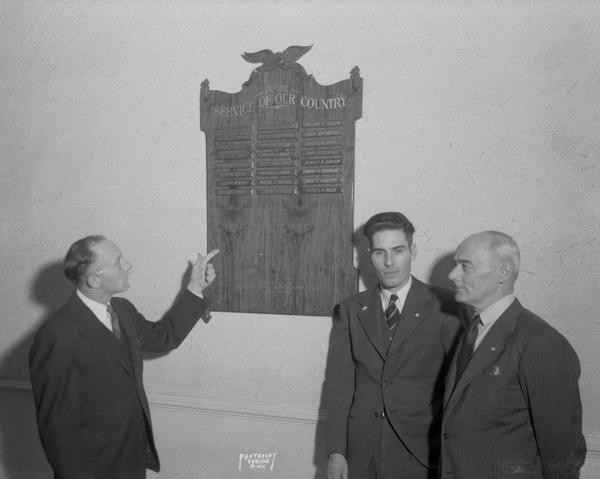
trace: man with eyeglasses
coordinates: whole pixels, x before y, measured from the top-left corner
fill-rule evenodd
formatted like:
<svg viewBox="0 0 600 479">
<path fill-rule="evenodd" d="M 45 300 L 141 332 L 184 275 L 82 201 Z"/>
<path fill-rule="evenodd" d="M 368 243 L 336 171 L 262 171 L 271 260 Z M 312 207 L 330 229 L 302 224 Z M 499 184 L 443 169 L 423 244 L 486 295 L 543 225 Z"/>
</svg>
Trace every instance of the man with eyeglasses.
<svg viewBox="0 0 600 479">
<path fill-rule="evenodd" d="M 158 472 L 159 462 L 154 440 L 150 415 L 142 377 L 142 351 L 165 352 L 178 347 L 201 317 L 207 323 L 209 301 L 202 294 L 216 276 L 210 261 L 219 251 L 215 249 L 205 256 L 200 255 L 192 266 L 189 284 L 177 302 L 162 320 L 155 322 L 147 321 L 128 300 L 112 296 L 128 290 L 131 265 L 123 256 L 116 244 L 99 234 L 79 239 L 70 248 L 65 258 L 64 269 L 66 277 L 78 287 L 75 293 L 37 332 L 30 353 L 30 372 L 41 442 L 56 479 L 144 479 L 148 468 Z"/>
</svg>

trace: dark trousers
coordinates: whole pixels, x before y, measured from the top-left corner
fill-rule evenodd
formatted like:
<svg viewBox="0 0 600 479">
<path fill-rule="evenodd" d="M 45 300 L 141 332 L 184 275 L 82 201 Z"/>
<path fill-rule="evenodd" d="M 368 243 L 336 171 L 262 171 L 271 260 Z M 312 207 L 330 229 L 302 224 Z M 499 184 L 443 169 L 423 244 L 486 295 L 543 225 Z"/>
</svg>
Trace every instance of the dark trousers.
<svg viewBox="0 0 600 479">
<path fill-rule="evenodd" d="M 394 430 L 387 418 L 381 418 L 378 422 L 377 439 L 373 445 L 371 458 L 364 470 L 358 470 L 351 465 L 352 461 L 349 457 L 349 479 L 437 479 L 437 470 L 426 467 L 411 454 Z"/>
</svg>

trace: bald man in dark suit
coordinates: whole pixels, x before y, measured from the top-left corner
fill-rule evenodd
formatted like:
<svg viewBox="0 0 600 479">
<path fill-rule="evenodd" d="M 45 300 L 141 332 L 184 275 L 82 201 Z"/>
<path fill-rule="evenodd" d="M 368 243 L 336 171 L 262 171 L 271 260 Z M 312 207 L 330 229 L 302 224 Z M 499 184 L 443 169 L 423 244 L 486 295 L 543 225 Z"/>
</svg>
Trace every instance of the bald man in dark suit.
<svg viewBox="0 0 600 479">
<path fill-rule="evenodd" d="M 148 322 L 127 299 L 112 296 L 129 289 L 129 273 L 132 267 L 115 244 L 103 236 L 95 235 L 83 238 L 72 245 L 65 258 L 65 276 L 78 286 L 73 295 L 36 334 L 30 353 L 30 372 L 41 442 L 56 479 L 145 479 L 146 468 L 158 471 L 160 465 L 155 445 L 148 403 L 143 385 L 142 351 L 165 352 L 178 347 L 201 317 L 208 322 L 208 302 L 202 294 L 215 278 L 215 272 L 209 261 L 219 250 L 214 250 L 205 257 L 199 256 L 192 268 L 190 281 L 180 299 L 161 321 Z"/>
<path fill-rule="evenodd" d="M 467 237 L 455 252 L 455 267 L 449 276 L 456 288 L 455 299 L 473 308 L 473 320 L 452 363 L 447 380 L 442 435 L 440 478 L 448 479 L 577 479 L 586 454 L 586 448 L 582 432 L 582 411 L 578 385 L 580 366 L 576 353 L 566 339 L 546 322 L 522 306 L 514 296 L 514 284 L 518 274 L 520 260 L 518 246 L 510 236 L 496 231 L 487 231 Z"/>
</svg>

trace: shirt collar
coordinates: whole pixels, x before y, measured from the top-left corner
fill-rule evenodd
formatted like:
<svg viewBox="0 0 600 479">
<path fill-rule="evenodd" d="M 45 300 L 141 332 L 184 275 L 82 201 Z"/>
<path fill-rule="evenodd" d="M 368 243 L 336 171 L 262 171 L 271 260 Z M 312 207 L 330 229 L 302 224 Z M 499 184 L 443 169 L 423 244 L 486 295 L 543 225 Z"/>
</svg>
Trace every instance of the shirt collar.
<svg viewBox="0 0 600 479">
<path fill-rule="evenodd" d="M 484 326 L 485 326 L 494 322 L 504 313 L 513 302 L 515 298 L 514 294 L 509 294 L 495 302 L 487 308 L 479 313 L 479 315 Z"/>
<path fill-rule="evenodd" d="M 410 276 L 406 284 L 400 288 L 397 292 L 393 293 L 391 291 L 380 286 L 380 292 L 382 299 L 382 304 L 384 304 L 384 310 L 389 302 L 391 295 L 394 294 L 398 297 L 397 304 L 403 305 L 406 299 L 407 295 L 412 283 L 412 276 Z"/>
<path fill-rule="evenodd" d="M 107 324 L 107 305 L 98 302 L 93 300 L 86 296 L 78 289 L 77 289 L 76 293 L 79 298 L 93 313 L 103 324 Z"/>
</svg>

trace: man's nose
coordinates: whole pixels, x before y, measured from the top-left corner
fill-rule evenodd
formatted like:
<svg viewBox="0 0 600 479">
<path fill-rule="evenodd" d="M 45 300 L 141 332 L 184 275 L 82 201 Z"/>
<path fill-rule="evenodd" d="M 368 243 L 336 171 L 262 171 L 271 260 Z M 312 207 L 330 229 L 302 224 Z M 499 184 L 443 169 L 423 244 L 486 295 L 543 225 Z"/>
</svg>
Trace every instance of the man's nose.
<svg viewBox="0 0 600 479">
<path fill-rule="evenodd" d="M 384 264 L 387 266 L 391 266 L 393 263 L 393 259 L 392 254 L 391 254 L 387 252 L 385 253 L 385 257 Z"/>
<path fill-rule="evenodd" d="M 458 278 L 456 277 L 458 266 L 457 264 L 451 271 L 448 276 L 450 280 L 454 281 Z"/>
</svg>

